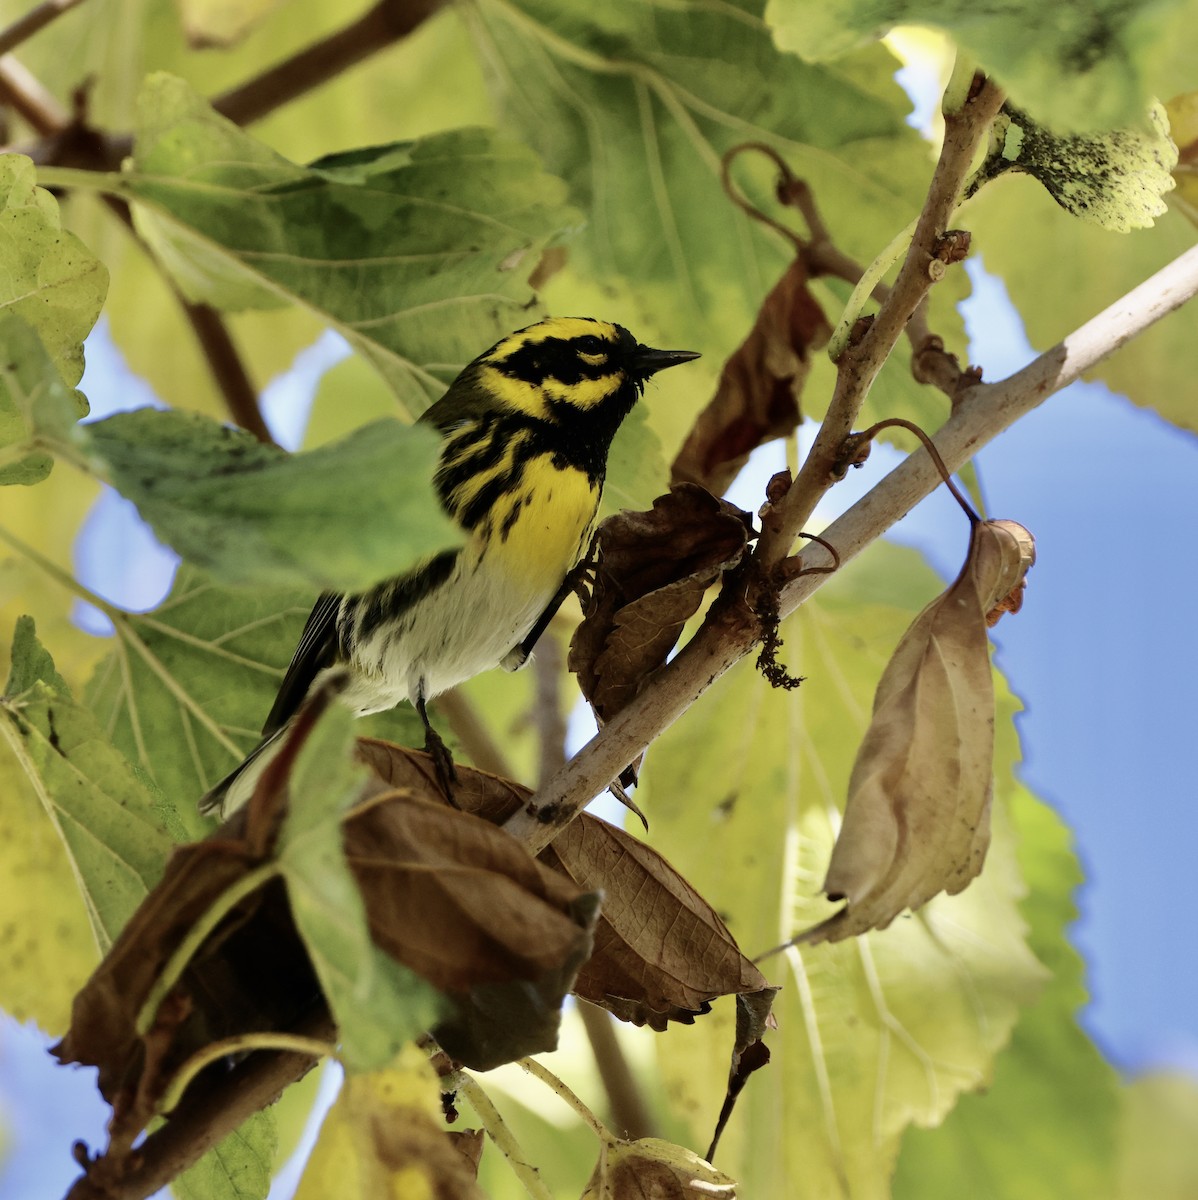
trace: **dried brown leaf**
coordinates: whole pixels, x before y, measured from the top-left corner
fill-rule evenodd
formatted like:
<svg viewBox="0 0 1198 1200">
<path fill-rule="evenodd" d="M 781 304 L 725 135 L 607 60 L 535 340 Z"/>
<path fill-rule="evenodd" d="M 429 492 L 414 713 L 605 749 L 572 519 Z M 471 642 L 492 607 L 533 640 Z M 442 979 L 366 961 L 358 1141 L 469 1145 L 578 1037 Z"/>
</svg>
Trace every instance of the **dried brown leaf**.
<svg viewBox="0 0 1198 1200">
<path fill-rule="evenodd" d="M 561 832 L 539 861 L 568 876 L 581 890 L 603 893 L 603 906 L 594 931 L 594 950 L 576 978 L 573 991 L 629 1022 L 662 1030 L 670 1020 L 688 1022 L 708 1010 L 710 1001 L 722 995 L 755 993 L 767 985 L 759 970 L 741 954 L 730 932 L 712 908 L 657 852 L 623 830 L 585 812 Z M 484 772 L 460 767 L 455 799 L 465 810 L 500 823 L 529 801 L 531 790 Z M 387 743 L 360 738 L 359 754 L 392 785 L 433 776 L 426 755 Z"/>
<path fill-rule="evenodd" d="M 631 1142 L 612 1139 L 603 1144 L 598 1163 L 580 1200 L 695 1200 L 699 1197 L 722 1197 L 731 1200 L 736 1196 L 736 1182 L 691 1151 L 660 1139 L 646 1138 Z"/>
<path fill-rule="evenodd" d="M 698 418 L 672 466 L 672 480 L 699 483 L 718 495 L 728 487 L 757 445 L 791 433 L 801 419 L 799 397 L 810 369 L 812 353 L 824 347 L 833 332 L 820 306 L 807 289 L 807 272 L 801 259 L 795 259 L 764 301 L 751 332 L 724 365 L 715 396 Z"/>
<path fill-rule="evenodd" d="M 598 563 L 592 592 L 585 615 L 572 640 L 568 664 L 601 722 L 611 718 L 635 697 L 653 671 L 664 663 L 688 619 L 698 610 L 708 586 L 741 561 L 752 533 L 752 517 L 694 484 L 680 484 L 656 501 L 648 512 L 622 512 L 602 523 L 597 538 Z"/>
<path fill-rule="evenodd" d="M 805 942 L 834 941 L 888 925 L 902 910 L 919 907 L 939 892 L 959 893 L 980 871 L 988 848 L 994 737 L 994 700 L 986 616 L 1019 585 L 1033 558 L 1031 534 L 1012 522 L 980 522 L 974 525 L 965 566 L 951 587 L 921 612 L 902 638 L 878 685 L 872 721 L 858 752 L 851 777 L 843 825 L 833 851 L 824 890 L 831 899 L 846 898 L 847 907 L 803 936 Z"/>
<path fill-rule="evenodd" d="M 438 1030 L 451 1054 L 479 1069 L 554 1046 L 560 1005 L 590 947 L 597 897 L 584 895 L 571 881 L 535 861 L 520 844 L 492 823 L 406 791 L 384 790 L 375 783 L 365 788 L 366 801 L 347 817 L 342 831 L 348 861 L 364 899 L 372 938 L 395 960 L 428 980 L 452 1000 L 453 1013 Z M 158 1094 L 146 1095 L 146 1049 L 137 1029 L 138 1016 L 172 954 L 216 900 L 269 859 L 273 846 L 252 853 L 244 836 L 253 806 L 239 811 L 206 841 L 176 849 L 160 884 L 151 892 L 74 1001 L 71 1028 L 55 1051 L 61 1061 L 98 1066 L 101 1093 L 118 1108 L 128 1108 L 135 1093 L 152 1106 Z M 164 1081 L 192 1053 L 215 1040 L 248 1032 L 287 1031 L 322 1003 L 320 986 L 293 922 L 283 881 L 276 878 L 237 905 L 202 945 L 168 997 L 181 1015 L 166 1044 L 155 1043 L 154 1073 Z M 429 790 L 437 786 L 426 756 L 409 768 L 427 767 Z"/>
<path fill-rule="evenodd" d="M 596 929 L 594 951 L 575 981 L 574 993 L 612 1011 L 620 1019 L 662 1030 L 670 1019 L 689 1023 L 719 996 L 755 992 L 768 986 L 764 976 L 739 950 L 730 932 L 713 908 L 654 850 L 621 829 L 586 813 L 563 831 L 542 857 L 567 875 L 580 887 L 604 892 L 603 912 Z"/>
</svg>

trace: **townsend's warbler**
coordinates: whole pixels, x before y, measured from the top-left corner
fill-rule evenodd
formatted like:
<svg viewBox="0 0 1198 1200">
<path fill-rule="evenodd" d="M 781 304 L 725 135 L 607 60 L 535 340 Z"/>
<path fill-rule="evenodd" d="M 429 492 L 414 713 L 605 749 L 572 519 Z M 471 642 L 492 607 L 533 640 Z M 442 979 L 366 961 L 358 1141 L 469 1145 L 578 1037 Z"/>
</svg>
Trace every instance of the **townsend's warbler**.
<svg viewBox="0 0 1198 1200">
<path fill-rule="evenodd" d="M 407 699 L 417 707 L 444 779 L 448 755 L 428 720 L 425 703 L 446 689 L 501 663 L 510 670 L 519 667 L 571 588 L 571 574 L 587 549 L 596 518 L 612 439 L 654 372 L 698 357 L 695 352 L 654 350 L 643 346 L 622 326 L 587 318 L 550 318 L 507 336 L 468 365 L 420 419 L 439 430 L 444 440 L 434 482 L 443 507 L 468 535 L 465 546 L 436 555 L 409 571 L 356 595 L 325 593 L 315 604 L 263 729 L 263 739 L 245 761 L 200 800 L 201 811 L 227 814 L 245 802 L 304 698 L 331 668 L 346 668 L 349 676 L 340 698 L 359 715 L 388 709 Z"/>
</svg>

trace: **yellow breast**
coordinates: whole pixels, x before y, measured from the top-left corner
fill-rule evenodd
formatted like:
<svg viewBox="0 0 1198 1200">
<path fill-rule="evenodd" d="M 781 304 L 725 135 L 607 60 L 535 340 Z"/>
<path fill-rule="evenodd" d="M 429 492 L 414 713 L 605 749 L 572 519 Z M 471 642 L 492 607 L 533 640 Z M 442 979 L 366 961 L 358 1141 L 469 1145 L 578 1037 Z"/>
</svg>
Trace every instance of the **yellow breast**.
<svg viewBox="0 0 1198 1200">
<path fill-rule="evenodd" d="M 534 456 L 523 471 L 521 487 L 500 499 L 489 519 L 492 525 L 485 556 L 495 557 L 497 566 L 525 578 L 531 590 L 555 592 L 565 575 L 585 553 L 599 504 L 600 490 L 582 470 L 554 465 L 550 454 Z"/>
</svg>

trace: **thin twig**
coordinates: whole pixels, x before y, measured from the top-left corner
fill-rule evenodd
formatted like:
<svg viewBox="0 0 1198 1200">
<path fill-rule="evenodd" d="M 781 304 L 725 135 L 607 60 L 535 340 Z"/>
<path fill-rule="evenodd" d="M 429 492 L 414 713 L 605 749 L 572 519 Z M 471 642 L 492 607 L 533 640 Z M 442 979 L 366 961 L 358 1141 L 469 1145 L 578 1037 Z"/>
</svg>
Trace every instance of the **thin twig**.
<svg viewBox="0 0 1198 1200">
<path fill-rule="evenodd" d="M 445 4 L 447 0 L 381 0 L 356 20 L 213 100 L 215 110 L 240 125 L 247 125 L 337 76 L 368 57 L 408 36 Z"/>
<path fill-rule="evenodd" d="M 531 1164 L 487 1094 L 473 1077 L 464 1070 L 446 1079 L 446 1085 L 461 1094 L 472 1107 L 484 1130 L 509 1163 L 531 1200 L 552 1200 L 552 1194 L 542 1180 L 536 1167 Z"/>
<path fill-rule="evenodd" d="M 530 804 L 509 819 L 504 827 L 537 853 L 653 740 L 683 714 L 706 689 L 754 646 L 759 629 L 753 614 L 734 602 L 713 604 L 707 622 L 674 659 L 655 674 L 652 682 L 540 789 Z M 948 471 L 955 472 L 1004 429 L 1198 293 L 1198 250 L 1195 246 L 1021 370 L 1004 381 L 971 387 L 934 440 Z M 921 447 L 824 531 L 821 536 L 834 545 L 845 563 L 884 533 L 941 482 L 939 472 Z M 828 574 L 804 572 L 783 585 L 779 599 L 780 614 L 785 618 L 830 578 Z"/>
<path fill-rule="evenodd" d="M 70 122 L 70 117 L 57 100 L 24 65 L 11 55 L 5 55 L 0 61 L 0 102 L 9 105 L 43 138 L 52 138 L 61 133 Z"/>
<path fill-rule="evenodd" d="M 6 28 L 0 31 L 0 55 L 7 54 L 63 14 L 83 2 L 83 0 L 43 0 L 43 2 L 12 23 Z"/>
<path fill-rule="evenodd" d="M 612 1123 L 616 1132 L 628 1140 L 661 1136 L 645 1101 L 643 1091 L 633 1073 L 617 1036 L 612 1015 L 605 1010 L 581 999 L 577 1007 L 589 1040 L 606 1094 Z"/>
<path fill-rule="evenodd" d="M 194 1081 L 167 1123 L 147 1137 L 134 1154 L 120 1160 L 96 1159 L 68 1191 L 66 1200 L 142 1200 L 158 1191 L 241 1125 L 250 1116 L 274 1102 L 288 1085 L 303 1077 L 318 1062 L 318 1055 L 304 1051 L 257 1051 L 226 1073 L 202 1076 Z M 337 1029 L 324 1007 L 290 1031 L 313 1047 L 333 1042 Z"/>
<path fill-rule="evenodd" d="M 565 659 L 560 641 L 551 626 L 540 639 L 531 663 L 535 685 L 532 713 L 538 744 L 538 768 L 536 778 L 539 786 L 564 764 L 567 756 L 566 751 L 567 722 L 562 712 L 561 693 L 561 682 L 565 668 Z"/>
<path fill-rule="evenodd" d="M 273 437 L 261 413 L 257 393 L 224 318 L 209 305 L 192 302 L 183 295 L 165 272 L 164 277 L 174 292 L 200 346 L 218 389 L 234 422 L 265 444 L 275 444 Z"/>
</svg>

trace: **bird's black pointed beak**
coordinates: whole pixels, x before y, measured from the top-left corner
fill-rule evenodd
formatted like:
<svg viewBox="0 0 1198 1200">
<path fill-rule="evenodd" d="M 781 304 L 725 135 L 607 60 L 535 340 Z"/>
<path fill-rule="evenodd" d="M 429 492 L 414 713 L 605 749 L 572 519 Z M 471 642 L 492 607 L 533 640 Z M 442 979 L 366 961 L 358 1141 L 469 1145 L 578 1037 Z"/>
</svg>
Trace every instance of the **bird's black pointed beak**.
<svg viewBox="0 0 1198 1200">
<path fill-rule="evenodd" d="M 660 350 L 638 345 L 630 357 L 630 364 L 634 372 L 642 378 L 646 378 L 665 368 L 687 362 L 700 357 L 698 352 L 679 350 Z"/>
</svg>

